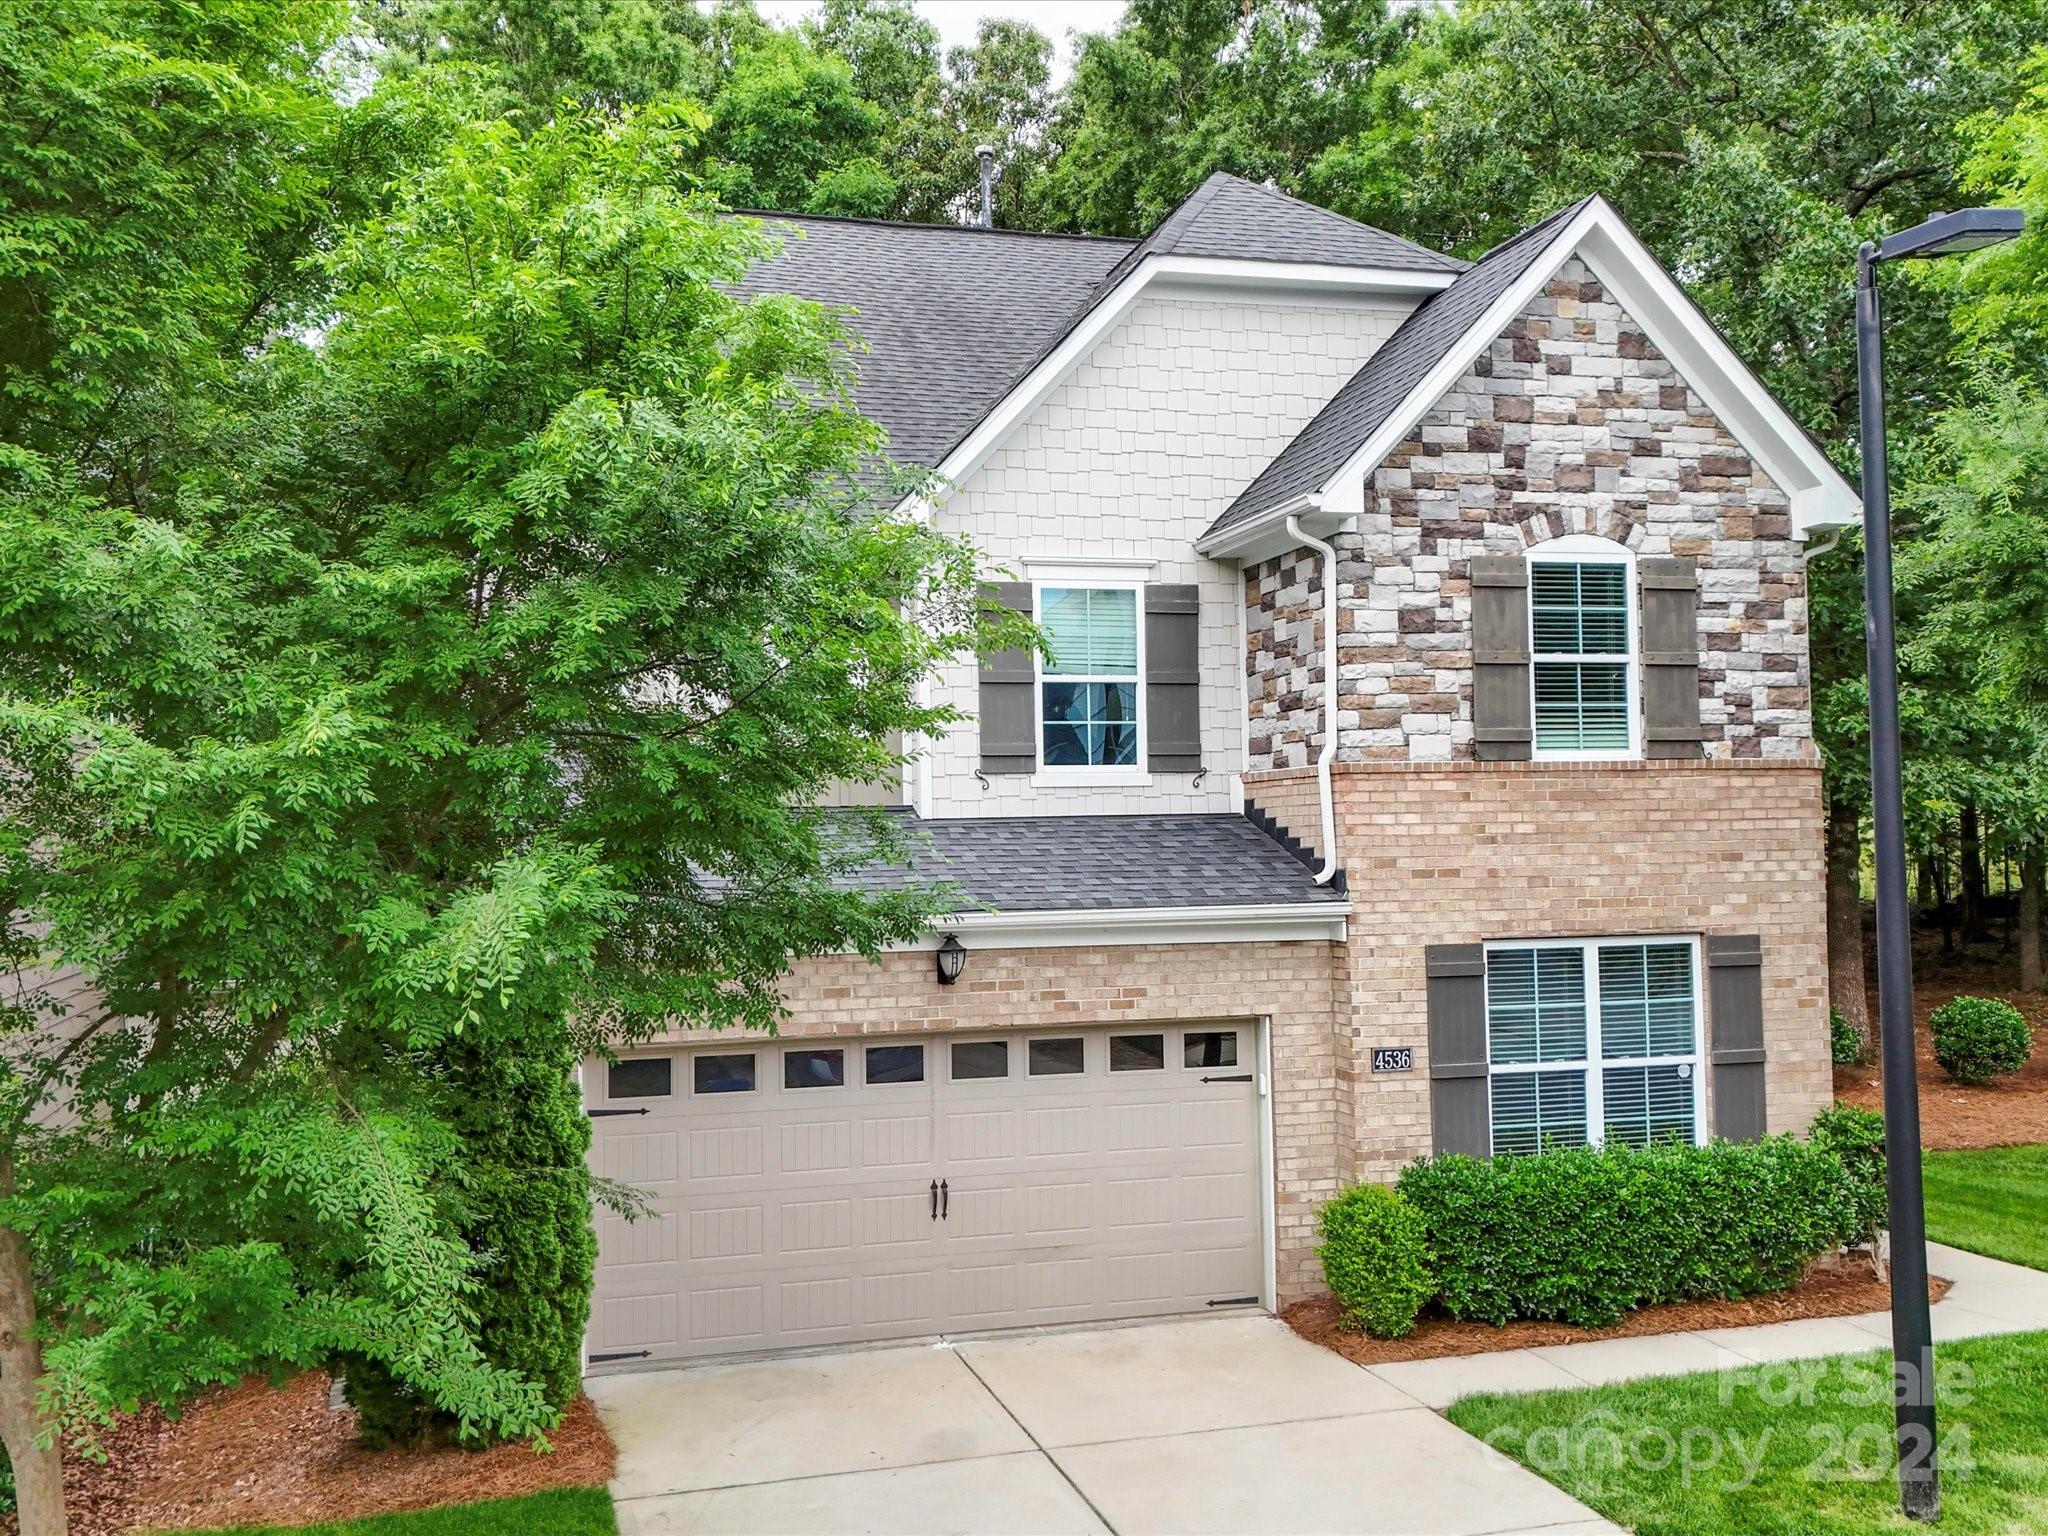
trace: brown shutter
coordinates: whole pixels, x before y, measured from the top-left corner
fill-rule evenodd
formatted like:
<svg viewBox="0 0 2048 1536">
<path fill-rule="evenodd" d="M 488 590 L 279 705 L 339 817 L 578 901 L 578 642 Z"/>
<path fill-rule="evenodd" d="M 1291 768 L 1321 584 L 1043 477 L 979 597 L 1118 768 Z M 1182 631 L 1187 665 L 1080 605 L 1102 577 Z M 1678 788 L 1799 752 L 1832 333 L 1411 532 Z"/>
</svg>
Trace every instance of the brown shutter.
<svg viewBox="0 0 2048 1536">
<path fill-rule="evenodd" d="M 1199 645 L 1200 637 L 1199 588 L 1193 585 L 1148 584 L 1144 589 L 1146 656 L 1144 708 L 1146 712 L 1147 768 L 1154 772 L 1194 772 L 1201 769 Z"/>
<path fill-rule="evenodd" d="M 1425 950 L 1433 1135 L 1435 1152 L 1490 1156 L 1490 1108 L 1485 1009 L 1485 958 L 1482 944 L 1432 945 Z"/>
<path fill-rule="evenodd" d="M 980 769 L 985 775 L 1028 774 L 1036 770 L 1038 759 L 1035 655 L 1030 649 L 1019 647 L 985 656 L 979 674 Z M 1030 617 L 1033 611 L 1033 588 L 1030 582 L 1008 582 L 983 586 L 983 599 Z"/>
<path fill-rule="evenodd" d="M 1766 1080 L 1760 936 L 1709 936 L 1706 941 L 1713 1134 L 1720 1139 L 1739 1141 L 1759 1140 L 1766 1133 Z"/>
<path fill-rule="evenodd" d="M 1532 754 L 1528 562 L 1518 554 L 1475 555 L 1470 562 L 1474 696 L 1474 756 L 1482 760 L 1528 760 Z"/>
<path fill-rule="evenodd" d="M 1699 691 L 1698 573 L 1692 559 L 1659 557 L 1638 561 L 1643 640 L 1645 756 L 1651 759 L 1695 758 L 1701 754 Z"/>
</svg>

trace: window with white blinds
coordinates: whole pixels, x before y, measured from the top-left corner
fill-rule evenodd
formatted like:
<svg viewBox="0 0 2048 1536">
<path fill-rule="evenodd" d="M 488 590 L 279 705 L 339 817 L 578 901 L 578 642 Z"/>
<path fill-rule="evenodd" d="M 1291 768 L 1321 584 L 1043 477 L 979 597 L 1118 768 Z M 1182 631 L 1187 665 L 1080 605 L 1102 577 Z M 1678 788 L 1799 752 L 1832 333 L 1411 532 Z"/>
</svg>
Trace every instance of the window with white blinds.
<svg viewBox="0 0 2048 1536">
<path fill-rule="evenodd" d="M 1139 710 L 1141 671 L 1138 589 L 1130 586 L 1088 588 L 1046 585 L 1038 588 L 1038 619 L 1052 654 L 1041 659 L 1040 721 L 1042 765 L 1053 768 L 1132 767 L 1140 763 Z"/>
<path fill-rule="evenodd" d="M 1624 756 L 1634 751 L 1632 567 L 1627 561 L 1571 559 L 1581 541 L 1575 538 L 1548 552 L 1540 547 L 1530 553 L 1531 683 L 1533 691 L 1533 747 L 1537 757 Z"/>
<path fill-rule="evenodd" d="M 1493 1153 L 1523 1153 L 1616 1141 L 1640 1146 L 1673 1139 L 1695 1142 L 1703 1138 L 1697 941 L 1681 938 L 1490 945 L 1486 957 L 1486 1003 Z"/>
</svg>

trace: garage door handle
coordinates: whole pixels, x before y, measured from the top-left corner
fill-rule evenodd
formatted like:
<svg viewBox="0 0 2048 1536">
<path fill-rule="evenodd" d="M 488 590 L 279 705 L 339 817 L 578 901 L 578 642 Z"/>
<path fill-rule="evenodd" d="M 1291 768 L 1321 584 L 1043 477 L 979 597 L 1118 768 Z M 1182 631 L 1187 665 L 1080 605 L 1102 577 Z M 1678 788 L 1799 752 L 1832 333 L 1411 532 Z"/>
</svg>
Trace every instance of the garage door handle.
<svg viewBox="0 0 2048 1536">
<path fill-rule="evenodd" d="M 1244 1074 L 1204 1076 L 1201 1080 L 1203 1084 L 1221 1082 L 1249 1082 L 1254 1079 L 1251 1073 Z"/>
<path fill-rule="evenodd" d="M 948 1182 L 942 1179 L 940 1183 L 941 1206 L 940 1211 L 941 1219 L 949 1219 L 949 1210 L 950 1198 Z"/>
<path fill-rule="evenodd" d="M 650 1112 L 646 1106 L 635 1108 L 594 1108 L 586 1111 L 587 1116 L 592 1118 L 618 1116 L 645 1115 Z"/>
<path fill-rule="evenodd" d="M 931 1215 L 932 1220 L 938 1220 L 939 1198 L 939 1185 L 937 1180 L 933 1180 L 930 1187 Z"/>
</svg>

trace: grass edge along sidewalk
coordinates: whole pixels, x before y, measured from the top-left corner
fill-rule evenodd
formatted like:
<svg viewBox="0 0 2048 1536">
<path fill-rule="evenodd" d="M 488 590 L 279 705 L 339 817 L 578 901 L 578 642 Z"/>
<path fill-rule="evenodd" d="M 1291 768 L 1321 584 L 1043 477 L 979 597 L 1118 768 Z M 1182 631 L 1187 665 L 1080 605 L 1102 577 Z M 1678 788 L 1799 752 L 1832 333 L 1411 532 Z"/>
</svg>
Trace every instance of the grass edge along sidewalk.
<svg viewBox="0 0 2048 1536">
<path fill-rule="evenodd" d="M 2048 1272 L 2048 1226 L 2041 1215 L 2048 1188 L 2048 1145 L 2023 1145 L 1964 1151 L 1928 1151 L 1923 1158 L 1928 1230 L 1933 1241 Z"/>
<path fill-rule="evenodd" d="M 610 1494 L 603 1488 L 557 1488 L 527 1496 L 364 1517 L 358 1520 L 293 1527 L 238 1526 L 208 1533 L 191 1533 L 187 1536 L 543 1536 L 616 1536 L 617 1527 Z"/>
<path fill-rule="evenodd" d="M 1899 1515 L 1894 1487 L 1890 1356 L 1876 1352 L 1532 1394 L 1482 1394 L 1458 1400 L 1447 1413 L 1451 1421 L 1640 1536 L 1843 1536 L 1925 1530 Z M 1942 1443 L 1944 1536 L 1998 1536 L 2048 1527 L 2048 1331 L 1983 1337 L 1941 1346 L 1937 1353 L 1937 1402 Z"/>
</svg>

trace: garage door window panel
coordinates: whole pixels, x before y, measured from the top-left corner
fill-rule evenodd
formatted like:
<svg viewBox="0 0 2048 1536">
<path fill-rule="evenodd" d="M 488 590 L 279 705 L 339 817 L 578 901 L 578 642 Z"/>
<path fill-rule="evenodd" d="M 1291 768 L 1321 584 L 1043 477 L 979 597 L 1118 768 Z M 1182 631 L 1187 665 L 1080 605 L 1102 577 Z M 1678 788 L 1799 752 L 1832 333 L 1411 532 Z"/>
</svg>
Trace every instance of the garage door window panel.
<svg viewBox="0 0 2048 1536">
<path fill-rule="evenodd" d="M 871 1086 L 881 1086 L 923 1083 L 925 1076 L 925 1050 L 922 1044 L 871 1046 L 866 1048 L 864 1066 L 866 1083 Z"/>
<path fill-rule="evenodd" d="M 800 1089 L 840 1087 L 846 1085 L 844 1050 L 835 1048 L 794 1050 L 786 1051 L 783 1057 L 783 1079 L 785 1089 Z"/>
<path fill-rule="evenodd" d="M 1166 1063 L 1164 1034 L 1112 1035 L 1109 1051 L 1109 1068 L 1113 1072 L 1163 1071 Z"/>
<path fill-rule="evenodd" d="M 730 1054 L 700 1054 L 692 1062 L 693 1091 L 699 1095 L 754 1092 L 757 1086 L 757 1067 L 755 1053 L 734 1053 Z"/>
<path fill-rule="evenodd" d="M 1007 1041 L 987 1041 L 955 1042 L 951 1048 L 951 1078 L 957 1082 L 1006 1078 L 1009 1074 Z"/>
<path fill-rule="evenodd" d="M 672 1090 L 672 1058 L 663 1056 L 620 1059 L 609 1064 L 607 1080 L 608 1096 L 613 1099 L 633 1099 L 671 1096 Z"/>
<path fill-rule="evenodd" d="M 1027 1073 L 1034 1077 L 1076 1075 L 1085 1072 L 1085 1042 L 1080 1036 L 1030 1040 L 1027 1051 Z"/>
<path fill-rule="evenodd" d="M 1233 1067 L 1239 1064 L 1238 1033 L 1232 1031 L 1190 1031 L 1185 1034 L 1183 1045 L 1183 1063 L 1186 1068 L 1195 1069 Z"/>
</svg>

